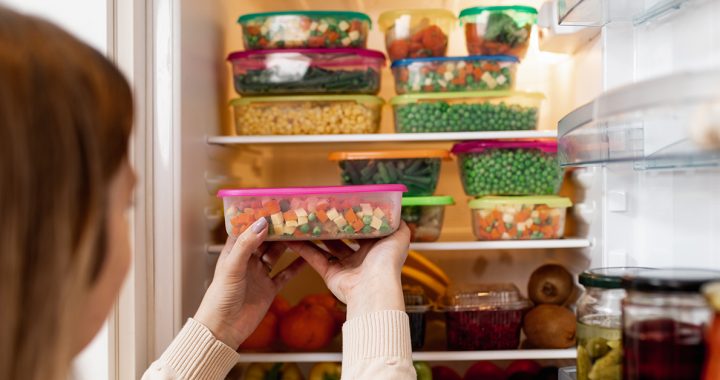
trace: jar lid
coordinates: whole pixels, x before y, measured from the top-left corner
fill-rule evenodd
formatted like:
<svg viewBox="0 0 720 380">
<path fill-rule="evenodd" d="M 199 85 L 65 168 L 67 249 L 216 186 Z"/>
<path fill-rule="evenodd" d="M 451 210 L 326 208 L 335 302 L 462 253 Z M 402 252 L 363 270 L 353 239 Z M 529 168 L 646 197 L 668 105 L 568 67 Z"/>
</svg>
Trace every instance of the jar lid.
<svg viewBox="0 0 720 380">
<path fill-rule="evenodd" d="M 296 16 L 300 17 L 304 16 L 309 17 L 323 17 L 345 19 L 358 19 L 366 22 L 371 25 L 371 19 L 367 14 L 351 11 L 336 11 L 314 10 L 310 10 L 306 11 L 281 11 L 245 14 L 239 17 L 236 23 L 244 24 L 259 18 L 261 19 L 270 17 L 287 16 Z"/>
<path fill-rule="evenodd" d="M 421 196 L 419 197 L 403 197 L 401 205 L 404 206 L 442 206 L 453 205 L 455 204 L 454 200 L 452 196 Z"/>
<path fill-rule="evenodd" d="M 587 270 L 579 275 L 579 283 L 586 287 L 591 287 L 607 289 L 618 289 L 622 288 L 622 279 L 625 277 L 633 276 L 640 271 L 647 270 L 652 270 L 655 268 L 635 267 L 608 267 L 604 268 L 596 268 Z"/>
<path fill-rule="evenodd" d="M 720 281 L 720 272 L 711 270 L 701 269 L 676 268 L 668 269 L 645 270 L 639 271 L 631 277 L 624 277 L 622 280 L 622 287 L 628 290 L 643 291 L 651 292 L 655 291 L 662 292 L 687 292 L 698 293 L 704 284 L 715 281 Z"/>
<path fill-rule="evenodd" d="M 267 188 L 220 189 L 217 194 L 218 197 L 253 197 L 276 196 L 293 196 L 351 194 L 358 193 L 371 193 L 394 192 L 407 192 L 406 186 L 399 184 L 385 184 L 381 185 L 358 185 L 336 186 L 306 187 Z"/>
<path fill-rule="evenodd" d="M 526 299 L 522 298 L 518 289 L 515 285 L 508 283 L 500 283 L 498 284 L 484 284 L 468 285 L 452 289 L 443 297 L 442 301 L 441 310 L 448 311 L 487 310 L 521 310 L 530 307 L 531 303 Z"/>
<path fill-rule="evenodd" d="M 472 16 L 480 14 L 484 12 L 496 12 L 509 10 L 523 13 L 534 14 L 538 13 L 537 9 L 529 6 L 513 5 L 507 6 L 487 6 L 473 7 L 464 9 L 460 12 L 459 17 L 463 17 Z"/>
</svg>

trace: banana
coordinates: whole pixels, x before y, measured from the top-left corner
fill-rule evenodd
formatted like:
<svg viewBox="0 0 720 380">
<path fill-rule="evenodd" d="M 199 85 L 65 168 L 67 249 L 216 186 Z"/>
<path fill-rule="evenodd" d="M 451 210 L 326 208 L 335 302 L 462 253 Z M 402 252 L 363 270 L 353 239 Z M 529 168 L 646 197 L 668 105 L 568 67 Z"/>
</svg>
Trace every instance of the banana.
<svg viewBox="0 0 720 380">
<path fill-rule="evenodd" d="M 426 273 L 414 268 L 405 265 L 402 269 L 402 278 L 403 284 L 412 284 L 421 286 L 425 290 L 426 294 L 430 300 L 436 300 L 445 294 L 447 287 Z"/>
<path fill-rule="evenodd" d="M 406 259 L 405 266 L 411 267 L 427 274 L 438 282 L 446 287 L 450 285 L 450 279 L 444 271 L 426 257 L 415 251 L 410 250 Z"/>
</svg>

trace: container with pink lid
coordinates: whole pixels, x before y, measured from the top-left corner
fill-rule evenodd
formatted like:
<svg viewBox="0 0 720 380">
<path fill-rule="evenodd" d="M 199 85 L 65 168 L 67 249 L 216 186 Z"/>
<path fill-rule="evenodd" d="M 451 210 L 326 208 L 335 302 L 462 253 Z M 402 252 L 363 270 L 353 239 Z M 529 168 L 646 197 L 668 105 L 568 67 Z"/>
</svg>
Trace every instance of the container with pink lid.
<svg viewBox="0 0 720 380">
<path fill-rule="evenodd" d="M 226 228 L 229 235 L 236 236 L 240 234 L 259 218 L 267 218 L 269 225 L 268 241 L 291 240 L 323 240 L 377 238 L 391 234 L 398 228 L 401 218 L 401 201 L 403 192 L 408 191 L 404 185 L 363 185 L 357 186 L 302 187 L 286 188 L 225 189 L 218 191 L 218 197 L 223 197 Z"/>
<path fill-rule="evenodd" d="M 235 90 L 241 95 L 286 94 L 343 94 L 347 93 L 378 94 L 380 87 L 381 70 L 385 63 L 385 55 L 378 51 L 350 48 L 318 49 L 279 49 L 242 51 L 231 53 L 227 58 L 232 65 Z"/>
<path fill-rule="evenodd" d="M 562 181 L 562 172 L 557 159 L 557 142 L 545 140 L 526 140 L 522 141 L 500 140 L 487 140 L 466 142 L 454 145 L 452 152 L 457 158 L 464 188 L 467 195 L 474 196 L 497 195 L 553 195 L 558 192 Z"/>
</svg>

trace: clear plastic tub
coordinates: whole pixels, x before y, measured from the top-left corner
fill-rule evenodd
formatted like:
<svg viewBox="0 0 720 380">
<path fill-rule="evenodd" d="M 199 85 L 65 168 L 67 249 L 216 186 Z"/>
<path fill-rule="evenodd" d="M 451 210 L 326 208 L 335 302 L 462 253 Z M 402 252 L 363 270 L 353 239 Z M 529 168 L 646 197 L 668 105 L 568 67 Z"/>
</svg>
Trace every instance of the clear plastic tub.
<svg viewBox="0 0 720 380">
<path fill-rule="evenodd" d="M 518 348 L 519 344 L 523 317 L 526 311 L 532 305 L 529 301 L 521 297 L 520 292 L 513 284 L 480 284 L 451 290 L 443 299 L 443 303 L 440 310 L 444 311 L 446 319 L 447 342 L 449 350 L 506 350 Z"/>
<path fill-rule="evenodd" d="M 489 6 L 487 7 L 475 7 L 462 10 L 459 16 L 461 22 L 464 26 L 468 53 L 472 55 L 511 55 L 523 59 L 528 48 L 532 27 L 537 21 L 537 11 L 534 7 L 522 6 Z"/>
<path fill-rule="evenodd" d="M 336 152 L 330 154 L 329 159 L 339 162 L 343 184 L 350 185 L 382 184 L 399 183 L 408 187 L 407 196 L 424 196 L 433 194 L 437 185 L 442 161 L 450 158 L 448 150 L 394 150 L 388 151 Z"/>
<path fill-rule="evenodd" d="M 381 108 L 384 102 L 380 97 L 366 95 L 299 95 L 297 96 L 275 96 L 238 98 L 231 101 L 237 133 L 243 135 L 350 134 L 377 133 L 380 125 Z"/>
<path fill-rule="evenodd" d="M 424 197 L 403 197 L 402 202 L 402 212 L 401 216 L 408 226 L 411 232 L 411 242 L 433 242 L 439 239 L 443 224 L 445 207 L 449 205 L 454 205 L 454 199 L 450 196 L 426 196 Z"/>
<path fill-rule="evenodd" d="M 340 186 L 316 187 L 237 189 L 226 189 L 218 191 L 218 197 L 223 198 L 226 229 L 229 235 L 237 236 L 247 229 L 252 223 L 260 218 L 266 218 L 269 224 L 268 241 L 294 240 L 326 240 L 376 238 L 388 235 L 395 231 L 400 223 L 401 201 L 402 195 L 407 189 L 402 185 L 369 185 L 367 186 Z"/>
<path fill-rule="evenodd" d="M 399 133 L 458 132 L 532 130 L 537 128 L 540 106 L 544 96 L 539 93 L 533 93 L 509 91 L 485 91 L 483 92 L 457 92 L 412 94 L 396 96 L 391 99 L 394 112 L 395 131 Z"/>
<path fill-rule="evenodd" d="M 488 196 L 470 201 L 468 205 L 472 213 L 473 232 L 479 240 L 517 240 L 540 239 L 557 239 L 563 237 L 567 208 L 573 204 L 568 198 L 553 196 Z"/>
<path fill-rule="evenodd" d="M 272 12 L 247 14 L 239 17 L 238 22 L 242 27 L 245 50 L 288 48 L 366 48 L 368 32 L 371 26 L 371 21 L 368 15 L 359 12 L 337 11 L 285 11 L 281 12 Z"/>
<path fill-rule="evenodd" d="M 434 92 L 485 91 L 513 90 L 515 86 L 515 74 L 519 60 L 512 56 L 468 56 L 466 57 L 438 57 L 405 59 L 393 62 L 391 66 L 395 82 L 395 89 L 398 94 Z"/>
<path fill-rule="evenodd" d="M 380 88 L 381 71 L 385 63 L 385 57 L 381 52 L 362 49 L 275 49 L 271 50 L 255 50 L 234 52 L 227 57 L 232 66 L 235 91 L 240 95 L 287 94 L 337 94 L 348 93 L 377 94 Z"/>
<path fill-rule="evenodd" d="M 463 185 L 466 194 L 470 196 L 501 195 L 556 195 L 562 182 L 563 172 L 557 160 L 557 142 L 546 140 L 531 140 L 521 141 L 499 140 L 486 140 L 460 143 L 453 146 L 452 153 L 457 157 Z"/>
<path fill-rule="evenodd" d="M 403 287 L 403 291 L 406 313 L 408 314 L 410 322 L 410 329 L 411 345 L 413 350 L 419 350 L 424 346 L 426 322 L 426 314 L 430 308 L 430 304 L 421 286 L 411 286 L 405 285 Z"/>
<path fill-rule="evenodd" d="M 449 34 L 455 24 L 456 19 L 452 12 L 444 9 L 405 9 L 384 12 L 380 15 L 378 23 L 385 34 L 386 49 L 391 60 L 398 60 L 413 57 L 437 57 L 446 56 Z"/>
</svg>

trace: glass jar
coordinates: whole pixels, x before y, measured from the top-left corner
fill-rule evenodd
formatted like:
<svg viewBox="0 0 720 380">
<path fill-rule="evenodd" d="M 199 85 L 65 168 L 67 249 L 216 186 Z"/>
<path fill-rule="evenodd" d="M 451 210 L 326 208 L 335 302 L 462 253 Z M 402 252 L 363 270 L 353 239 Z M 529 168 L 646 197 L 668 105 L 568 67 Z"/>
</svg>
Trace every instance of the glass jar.
<svg viewBox="0 0 720 380">
<path fill-rule="evenodd" d="M 579 283 L 585 287 L 585 291 L 577 303 L 577 380 L 595 379 L 616 380 L 622 379 L 622 353 L 621 304 L 626 295 L 621 282 L 622 278 L 633 274 L 640 270 L 649 268 L 622 267 L 591 269 L 580 274 Z"/>
<path fill-rule="evenodd" d="M 622 284 L 628 293 L 622 305 L 623 346 L 624 352 L 623 370 L 625 380 L 651 380 L 700 379 L 706 350 L 705 334 L 712 317 L 712 312 L 707 302 L 700 292 L 701 287 L 708 282 L 720 280 L 720 272 L 698 269 L 664 269 L 658 270 L 639 271 L 635 276 L 623 278 Z"/>
<path fill-rule="evenodd" d="M 705 359 L 704 380 L 720 380 L 720 282 L 715 282 L 704 286 L 703 291 L 704 295 L 714 311 L 714 320 L 707 336 L 708 342 L 708 351 Z"/>
<path fill-rule="evenodd" d="M 419 350 L 424 346 L 426 323 L 426 315 L 431 307 L 422 287 L 418 286 L 403 285 L 403 293 L 406 310 L 409 318 L 410 326 L 411 344 L 412 350 Z"/>
</svg>

